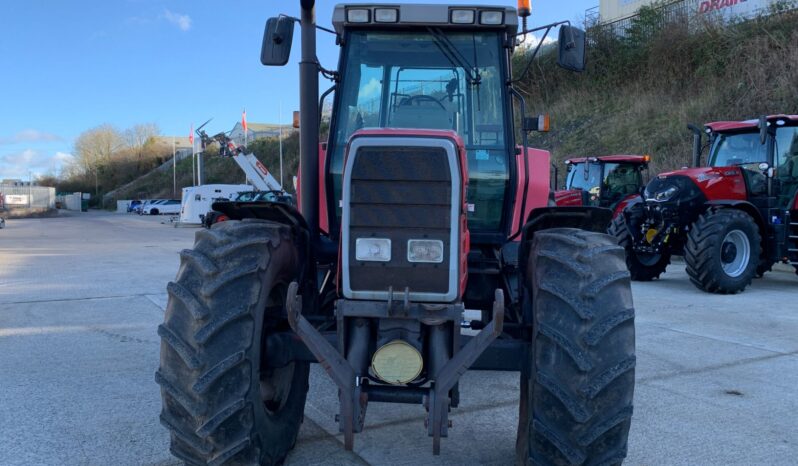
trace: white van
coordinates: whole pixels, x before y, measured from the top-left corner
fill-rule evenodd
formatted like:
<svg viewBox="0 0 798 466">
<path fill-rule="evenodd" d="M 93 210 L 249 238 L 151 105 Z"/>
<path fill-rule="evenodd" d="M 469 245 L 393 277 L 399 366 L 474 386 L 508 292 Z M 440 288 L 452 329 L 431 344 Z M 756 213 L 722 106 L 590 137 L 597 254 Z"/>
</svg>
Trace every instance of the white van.
<svg viewBox="0 0 798 466">
<path fill-rule="evenodd" d="M 213 209 L 211 207 L 216 200 L 233 200 L 239 192 L 253 191 L 255 187 L 248 185 L 234 185 L 213 184 L 183 188 L 182 197 L 182 205 L 180 215 L 180 224 L 188 224 L 201 225 L 203 216 Z"/>
</svg>

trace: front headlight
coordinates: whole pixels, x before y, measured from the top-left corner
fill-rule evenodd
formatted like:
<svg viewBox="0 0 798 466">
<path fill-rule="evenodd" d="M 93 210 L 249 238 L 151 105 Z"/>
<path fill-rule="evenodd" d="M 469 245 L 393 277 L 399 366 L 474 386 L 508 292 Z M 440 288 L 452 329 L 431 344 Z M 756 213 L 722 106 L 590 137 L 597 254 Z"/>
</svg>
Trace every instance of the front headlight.
<svg viewBox="0 0 798 466">
<path fill-rule="evenodd" d="M 437 240 L 429 240 L 413 239 L 408 241 L 408 261 L 416 263 L 442 263 L 444 255 L 444 246 L 443 241 Z"/>
<path fill-rule="evenodd" d="M 356 260 L 361 261 L 384 262 L 389 262 L 391 259 L 391 240 L 386 238 L 359 238 L 356 240 L 355 251 Z"/>
<path fill-rule="evenodd" d="M 658 191 L 653 194 L 653 196 L 648 196 L 646 200 L 652 200 L 658 202 L 663 202 L 671 200 L 679 192 L 679 188 L 675 186 L 671 186 L 663 190 Z"/>
</svg>

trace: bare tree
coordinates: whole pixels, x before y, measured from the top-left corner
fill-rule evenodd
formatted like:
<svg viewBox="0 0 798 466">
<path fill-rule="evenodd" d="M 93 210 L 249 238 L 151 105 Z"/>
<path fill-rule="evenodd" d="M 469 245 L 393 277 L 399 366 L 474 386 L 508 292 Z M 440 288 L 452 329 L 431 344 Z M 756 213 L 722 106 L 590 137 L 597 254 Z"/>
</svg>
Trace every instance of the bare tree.
<svg viewBox="0 0 798 466">
<path fill-rule="evenodd" d="M 138 124 L 126 130 L 124 135 L 127 145 L 136 157 L 136 171 L 140 171 L 142 163 L 145 153 L 145 149 L 147 145 L 152 143 L 154 137 L 161 133 L 157 125 L 153 123 L 146 123 L 144 124 Z"/>
<path fill-rule="evenodd" d="M 74 154 L 78 165 L 86 174 L 93 173 L 95 184 L 95 196 L 98 196 L 98 173 L 103 167 L 109 163 L 114 153 L 125 145 L 124 138 L 117 129 L 107 123 L 100 126 L 90 129 L 82 133 L 77 139 L 75 143 Z"/>
</svg>

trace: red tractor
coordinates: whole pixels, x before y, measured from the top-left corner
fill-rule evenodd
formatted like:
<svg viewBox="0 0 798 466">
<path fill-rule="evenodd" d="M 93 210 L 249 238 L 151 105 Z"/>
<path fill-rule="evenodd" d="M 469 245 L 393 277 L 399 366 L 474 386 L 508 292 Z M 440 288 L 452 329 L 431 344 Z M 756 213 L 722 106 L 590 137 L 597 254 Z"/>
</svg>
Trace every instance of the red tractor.
<svg viewBox="0 0 798 466">
<path fill-rule="evenodd" d="M 621 213 L 626 206 L 634 200 L 639 198 L 643 188 L 648 180 L 648 168 L 650 161 L 650 155 L 611 155 L 607 156 L 572 158 L 565 161 L 568 170 L 564 189 L 555 191 L 554 195 L 557 206 L 578 206 L 589 205 L 607 208 L 613 211 L 613 218 Z"/>
<path fill-rule="evenodd" d="M 191 464 L 280 464 L 295 444 L 305 405 L 310 364 L 318 362 L 338 388 L 340 411 L 336 417 L 347 449 L 353 449 L 354 433 L 362 431 L 368 403 L 406 403 L 427 411 L 425 427 L 437 455 L 451 425 L 449 413 L 461 400 L 460 376 L 468 369 L 520 372 L 520 404 L 516 455 L 519 463 L 585 465 L 620 464 L 626 455 L 634 386 L 635 336 L 631 285 L 622 250 L 604 231 L 612 212 L 596 207 L 546 207 L 549 196 L 549 159 L 546 153 L 527 149 L 526 132 L 537 127 L 537 119 L 525 117 L 523 96 L 512 87 L 511 56 L 519 37 L 533 32 L 525 27 L 528 3 L 520 8 L 402 4 L 336 5 L 331 30 L 315 26 L 314 0 L 302 0 L 300 18 L 281 16 L 267 21 L 261 60 L 264 65 L 284 65 L 289 57 L 294 23 L 301 24 L 300 99 L 300 210 L 284 203 L 218 203 L 212 207 L 231 219 L 198 232 L 193 250 L 183 250 L 176 280 L 168 285 L 169 301 L 159 333 L 162 339 L 160 366 L 156 374 L 163 400 L 161 420 L 171 433 L 171 452 Z M 576 72 L 584 68 L 585 33 L 563 22 L 540 28 L 542 37 L 559 25 L 559 63 Z M 319 142 L 319 73 L 331 79 L 335 93 L 328 141 Z M 324 70 L 316 58 L 316 29 L 333 33 L 341 49 L 338 70 Z M 518 16 L 525 20 L 519 35 Z"/>
<path fill-rule="evenodd" d="M 761 276 L 779 261 L 798 265 L 798 115 L 774 115 L 746 121 L 725 121 L 706 124 L 704 131 L 691 125 L 694 136 L 693 168 L 659 174 L 646 187 L 643 199 L 628 206 L 622 216 L 615 219 L 610 231 L 627 251 L 627 263 L 633 279 L 646 281 L 656 278 L 665 271 L 672 255 L 683 255 L 691 281 L 703 291 L 726 294 L 743 291 L 755 276 Z M 700 167 L 704 133 L 708 136 L 709 153 L 707 167 Z"/>
</svg>

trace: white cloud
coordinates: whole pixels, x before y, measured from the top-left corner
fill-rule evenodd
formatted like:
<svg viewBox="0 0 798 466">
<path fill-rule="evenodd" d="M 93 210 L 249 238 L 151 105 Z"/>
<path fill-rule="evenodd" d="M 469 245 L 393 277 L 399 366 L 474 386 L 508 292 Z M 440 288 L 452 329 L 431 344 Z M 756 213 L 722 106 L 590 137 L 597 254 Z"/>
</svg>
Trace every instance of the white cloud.
<svg viewBox="0 0 798 466">
<path fill-rule="evenodd" d="M 33 129 L 25 129 L 9 137 L 0 137 L 0 145 L 37 142 L 50 142 L 63 140 L 60 136 L 54 134 Z"/>
<path fill-rule="evenodd" d="M 58 173 L 66 164 L 71 163 L 74 159 L 72 155 L 67 153 L 58 151 L 53 154 L 44 153 L 33 149 L 26 149 L 21 151 L 2 155 L 0 155 L 0 179 L 7 178 L 16 178 L 27 179 L 31 172 L 35 175 L 40 175 L 50 173 Z"/>
<path fill-rule="evenodd" d="M 162 17 L 174 25 L 178 27 L 181 31 L 185 32 L 191 29 L 192 21 L 189 15 L 183 14 L 175 13 L 167 9 L 165 9 Z"/>
<path fill-rule="evenodd" d="M 381 84 L 376 78 L 372 78 L 369 82 L 364 85 L 359 92 L 358 100 L 366 99 L 370 97 L 374 97 L 378 95 L 381 90 Z"/>
<path fill-rule="evenodd" d="M 528 49 L 536 47 L 541 40 L 534 34 L 529 33 L 531 34 L 527 34 L 526 40 L 522 43 L 520 45 L 521 48 Z M 543 46 L 545 46 L 556 42 L 557 40 L 549 35 L 543 40 Z"/>
</svg>

